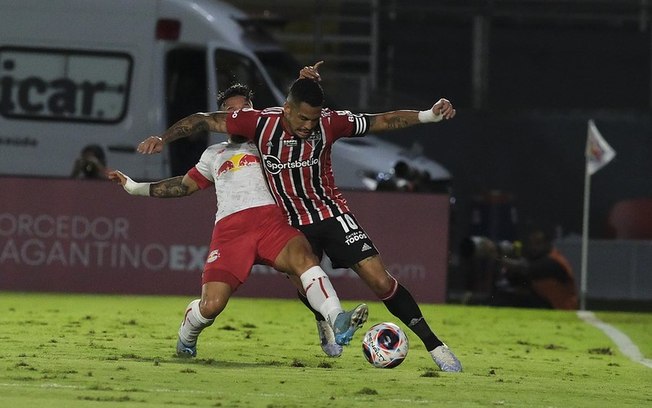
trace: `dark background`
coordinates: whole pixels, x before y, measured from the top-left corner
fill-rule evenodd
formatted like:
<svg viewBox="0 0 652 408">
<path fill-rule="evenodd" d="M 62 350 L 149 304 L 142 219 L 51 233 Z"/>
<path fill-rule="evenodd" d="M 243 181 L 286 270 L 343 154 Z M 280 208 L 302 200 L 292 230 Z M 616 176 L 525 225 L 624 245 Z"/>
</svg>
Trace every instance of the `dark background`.
<svg viewBox="0 0 652 408">
<path fill-rule="evenodd" d="M 482 1 L 393 0 L 307 1 L 278 0 L 274 7 L 255 1 L 231 1 L 251 13 L 277 19 L 272 31 L 304 65 L 323 58 L 324 89 L 346 108 L 370 112 L 402 108 L 425 109 L 442 96 L 454 102 L 459 113 L 453 121 L 382 135 L 387 139 L 408 146 L 419 143 L 427 155 L 445 166 L 452 174 L 451 192 L 454 197 L 451 246 L 456 246 L 461 238 L 474 232 L 472 210 L 493 205 L 486 198 L 486 193 L 500 191 L 504 206 L 513 207 L 518 217 L 516 233 L 505 225 L 510 223 L 502 209 L 489 217 L 495 217 L 493 233 L 497 239 L 512 239 L 526 224 L 535 223 L 555 231 L 558 236 L 581 235 L 584 185 L 584 154 L 588 119 L 594 119 L 603 136 L 617 152 L 616 159 L 592 177 L 590 203 L 590 236 L 597 239 L 614 237 L 607 223 L 610 208 L 619 200 L 652 196 L 652 188 L 648 179 L 652 172 L 651 60 L 652 36 L 650 28 L 651 6 L 639 1 L 574 0 Z M 350 75 L 368 75 L 374 70 L 377 80 L 370 88 L 368 98 L 360 104 L 360 86 L 351 86 Z M 328 35 L 349 36 L 351 41 L 330 41 Z M 367 35 L 378 48 L 353 39 Z M 482 33 L 482 46 L 478 52 L 477 33 Z M 365 18 L 377 20 L 376 31 Z M 366 61 L 350 57 L 369 56 Z M 478 21 L 485 25 L 478 31 Z"/>
</svg>

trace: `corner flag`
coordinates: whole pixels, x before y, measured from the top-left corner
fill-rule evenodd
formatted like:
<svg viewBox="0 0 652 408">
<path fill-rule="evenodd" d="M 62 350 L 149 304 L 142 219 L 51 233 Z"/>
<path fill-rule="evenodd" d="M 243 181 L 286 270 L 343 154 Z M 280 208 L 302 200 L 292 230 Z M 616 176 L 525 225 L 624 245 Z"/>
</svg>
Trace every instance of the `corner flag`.
<svg viewBox="0 0 652 408">
<path fill-rule="evenodd" d="M 597 128 L 593 120 L 592 119 L 588 121 L 588 127 L 586 149 L 586 169 L 589 175 L 592 175 L 610 162 L 615 157 L 616 153 L 612 147 L 605 140 Z"/>
<path fill-rule="evenodd" d="M 616 153 L 612 147 L 606 142 L 595 125 L 592 119 L 588 121 L 588 126 L 586 148 L 586 165 L 584 187 L 583 221 L 582 234 L 581 265 L 580 298 L 580 310 L 586 310 L 586 306 L 588 274 L 589 214 L 590 190 L 591 176 L 611 161 L 615 157 Z"/>
</svg>

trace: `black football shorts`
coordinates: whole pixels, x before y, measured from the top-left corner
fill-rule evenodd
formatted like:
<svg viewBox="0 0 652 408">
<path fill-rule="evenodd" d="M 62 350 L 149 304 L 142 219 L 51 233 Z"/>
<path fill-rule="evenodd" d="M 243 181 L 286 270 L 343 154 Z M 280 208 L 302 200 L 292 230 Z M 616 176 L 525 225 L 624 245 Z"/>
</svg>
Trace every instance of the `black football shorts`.
<svg viewBox="0 0 652 408">
<path fill-rule="evenodd" d="M 362 260 L 379 253 L 369 237 L 351 213 L 346 213 L 341 215 L 334 217 L 308 225 L 298 226 L 297 228 L 304 233 L 311 245 L 313 251 L 320 259 L 325 252 L 331 260 L 334 268 L 348 268 Z"/>
</svg>

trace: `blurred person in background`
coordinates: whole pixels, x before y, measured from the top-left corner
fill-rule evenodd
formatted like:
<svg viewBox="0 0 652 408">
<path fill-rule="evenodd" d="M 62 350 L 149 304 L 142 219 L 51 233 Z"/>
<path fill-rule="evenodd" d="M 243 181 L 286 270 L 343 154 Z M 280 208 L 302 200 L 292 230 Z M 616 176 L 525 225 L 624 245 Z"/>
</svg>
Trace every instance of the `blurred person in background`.
<svg viewBox="0 0 652 408">
<path fill-rule="evenodd" d="M 491 304 L 495 306 L 506 306 L 573 310 L 578 308 L 578 298 L 574 275 L 569 262 L 553 245 L 549 234 L 540 228 L 532 228 L 528 232 L 523 243 L 522 256 L 517 258 L 499 257 L 500 274 L 496 282 Z"/>
<path fill-rule="evenodd" d="M 80 153 L 80 156 L 75 161 L 73 169 L 70 178 L 91 179 L 107 179 L 106 158 L 103 149 L 98 145 L 86 145 Z"/>
</svg>

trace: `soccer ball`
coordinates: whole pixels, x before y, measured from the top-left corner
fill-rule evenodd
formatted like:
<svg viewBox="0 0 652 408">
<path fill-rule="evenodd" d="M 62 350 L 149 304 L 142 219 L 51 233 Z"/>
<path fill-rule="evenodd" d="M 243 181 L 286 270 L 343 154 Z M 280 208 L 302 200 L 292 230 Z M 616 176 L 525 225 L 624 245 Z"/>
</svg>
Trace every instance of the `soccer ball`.
<svg viewBox="0 0 652 408">
<path fill-rule="evenodd" d="M 407 355 L 409 348 L 408 338 L 402 330 L 395 324 L 388 322 L 373 325 L 366 333 L 363 338 L 362 347 L 363 353 L 369 363 L 378 368 L 392 368 L 397 366 L 403 362 Z"/>
</svg>

